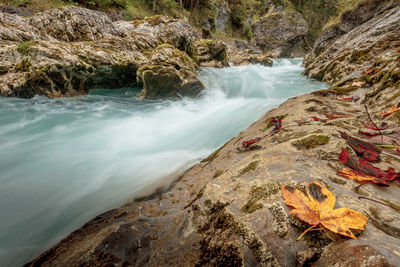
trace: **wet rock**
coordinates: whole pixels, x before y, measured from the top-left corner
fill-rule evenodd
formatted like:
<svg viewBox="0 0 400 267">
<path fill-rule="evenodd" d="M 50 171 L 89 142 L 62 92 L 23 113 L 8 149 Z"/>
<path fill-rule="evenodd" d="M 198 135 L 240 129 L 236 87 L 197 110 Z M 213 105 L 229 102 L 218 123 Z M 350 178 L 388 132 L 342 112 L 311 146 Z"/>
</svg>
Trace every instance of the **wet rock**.
<svg viewBox="0 0 400 267">
<path fill-rule="evenodd" d="M 165 44 L 157 47 L 153 53 L 150 62 L 139 68 L 137 79 L 139 85 L 143 84 L 143 89 L 138 95 L 143 98 L 170 97 L 176 97 L 182 95 L 190 96 L 194 97 L 198 95 L 204 87 L 195 74 L 199 68 L 196 62 L 185 53 L 170 45 Z"/>
<path fill-rule="evenodd" d="M 96 41 L 105 38 L 112 38 L 115 36 L 121 36 L 121 33 L 116 30 L 112 23 L 112 21 L 105 13 L 84 8 L 76 7 L 71 7 L 64 9 L 56 9 L 43 12 L 29 18 L 28 24 L 42 32 L 44 32 L 56 39 L 62 41 L 70 42 L 73 41 Z"/>
<path fill-rule="evenodd" d="M 228 56 L 229 62 L 235 66 L 240 66 L 252 64 L 260 64 L 266 66 L 272 66 L 273 63 L 268 53 L 265 53 L 258 49 L 249 45 L 242 41 L 236 40 L 234 42 L 230 42 L 226 41 L 227 49 Z"/>
<path fill-rule="evenodd" d="M 269 12 L 258 20 L 252 27 L 256 44 L 263 50 L 277 57 L 289 57 L 299 49 L 300 49 L 308 30 L 308 26 L 306 22 L 299 13 L 292 11 L 281 11 L 279 12 Z"/>
<path fill-rule="evenodd" d="M 0 12 L 0 59 L 2 63 L 0 70 L 0 96 L 31 98 L 36 94 L 52 97 L 71 96 L 85 94 L 91 89 L 100 87 L 105 88 L 117 88 L 144 85 L 143 97 L 174 96 L 182 95 L 195 96 L 202 90 L 203 86 L 197 79 L 198 63 L 213 64 L 226 67 L 227 63 L 225 46 L 221 42 L 211 41 L 200 41 L 188 22 L 163 16 L 155 16 L 137 21 L 113 21 L 104 13 L 83 8 L 72 7 L 60 10 L 52 10 L 36 14 L 30 17 L 22 17 L 15 14 Z M 162 56 L 156 48 L 163 44 L 167 44 L 173 47 L 174 53 L 166 53 Z M 177 56 L 177 59 L 168 59 L 167 56 Z M 159 84 L 165 87 L 161 93 Z M 138 76 L 136 71 L 143 66 Z M 151 53 L 154 49 L 158 53 Z"/>
<path fill-rule="evenodd" d="M 215 62 L 213 65 L 216 67 L 224 66 L 228 66 L 228 59 L 227 54 L 226 47 L 224 43 L 220 41 L 210 40 L 206 40 L 198 40 L 193 43 L 193 58 L 202 66 L 210 66 L 210 62 Z"/>
</svg>

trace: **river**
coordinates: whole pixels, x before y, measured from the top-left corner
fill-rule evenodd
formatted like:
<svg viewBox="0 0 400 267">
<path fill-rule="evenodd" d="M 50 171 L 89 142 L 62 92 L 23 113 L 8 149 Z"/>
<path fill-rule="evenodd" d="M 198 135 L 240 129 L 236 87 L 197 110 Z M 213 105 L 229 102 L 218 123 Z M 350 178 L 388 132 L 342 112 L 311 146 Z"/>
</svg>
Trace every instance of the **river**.
<svg viewBox="0 0 400 267">
<path fill-rule="evenodd" d="M 39 96 L 30 99 L 0 98 L 0 266 L 20 266 L 50 247 L 97 214 L 118 206 L 158 184 L 160 179 L 174 173 L 179 173 L 196 163 L 242 131 L 268 111 L 291 97 L 327 87 L 325 84 L 302 77 L 301 59 L 276 59 L 272 68 L 255 65 L 217 69 L 206 68 L 201 70 L 200 77 L 206 88 L 202 95 L 197 99 L 184 98 L 177 100 L 141 100 L 135 96 L 139 89 L 129 88 L 114 90 L 92 90 L 89 95 L 70 98 L 51 99 Z"/>
</svg>

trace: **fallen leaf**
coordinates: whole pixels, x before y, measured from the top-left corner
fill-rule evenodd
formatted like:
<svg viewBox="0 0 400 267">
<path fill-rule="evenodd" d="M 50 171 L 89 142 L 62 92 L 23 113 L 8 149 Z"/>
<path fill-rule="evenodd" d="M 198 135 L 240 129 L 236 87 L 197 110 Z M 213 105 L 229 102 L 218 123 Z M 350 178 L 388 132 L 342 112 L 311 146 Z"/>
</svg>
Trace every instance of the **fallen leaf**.
<svg viewBox="0 0 400 267">
<path fill-rule="evenodd" d="M 273 119 L 275 120 L 271 120 L 270 123 L 271 123 L 275 126 L 274 127 L 270 132 L 269 135 L 272 136 L 279 132 L 282 127 L 282 120 L 280 119 Z"/>
<path fill-rule="evenodd" d="M 379 69 L 376 67 L 375 68 L 371 68 L 366 70 L 361 73 L 364 75 L 368 75 L 376 73 Z"/>
<path fill-rule="evenodd" d="M 369 162 L 359 159 L 358 160 L 353 157 L 352 156 L 347 149 L 342 149 L 341 153 L 339 156 L 339 161 L 344 164 L 356 171 L 357 173 L 361 173 L 378 178 L 384 179 L 386 182 L 390 182 L 397 178 L 399 176 L 398 175 L 392 168 L 388 168 L 388 170 L 384 171 L 370 164 Z"/>
<path fill-rule="evenodd" d="M 294 208 L 289 212 L 294 215 L 299 219 L 311 225 L 299 238 L 300 238 L 307 232 L 319 225 L 321 225 L 333 232 L 356 239 L 356 238 L 350 229 L 363 230 L 368 220 L 368 218 L 359 212 L 346 208 L 334 209 L 336 199 L 333 193 L 316 181 L 312 181 L 307 187 L 307 195 L 296 189 L 287 185 L 282 187 L 282 194 L 286 205 Z"/>
<path fill-rule="evenodd" d="M 296 122 L 299 126 L 304 124 L 310 122 L 310 119 L 306 117 L 302 117 L 296 120 L 293 121 Z"/>
<path fill-rule="evenodd" d="M 375 136 L 380 135 L 378 133 L 374 133 L 362 131 L 360 129 L 359 133 L 367 136 Z"/>
<path fill-rule="evenodd" d="M 248 148 L 252 145 L 260 141 L 262 139 L 259 137 L 257 138 L 245 141 L 242 142 L 242 146 L 246 148 Z"/>
<path fill-rule="evenodd" d="M 354 150 L 363 160 L 370 161 L 378 161 L 379 159 L 379 155 L 382 151 L 382 150 L 371 143 L 352 137 L 345 133 L 339 131 L 341 137 L 347 140 L 349 144 Z"/>
<path fill-rule="evenodd" d="M 393 106 L 392 107 L 389 111 L 384 112 L 381 114 L 382 118 L 384 118 L 398 111 L 400 111 L 400 108 L 398 104 L 397 104 Z"/>
<path fill-rule="evenodd" d="M 360 183 L 373 183 L 375 184 L 389 186 L 389 184 L 384 180 L 380 178 L 363 173 L 348 169 L 344 168 L 346 169 L 341 169 L 337 174 L 343 177 L 356 181 Z"/>
<path fill-rule="evenodd" d="M 388 128 L 389 127 L 387 123 L 386 122 L 382 122 L 380 125 L 381 126 L 375 126 L 375 124 L 374 124 L 370 122 L 371 123 L 364 123 L 365 127 L 370 129 L 373 130 L 384 130 Z"/>
<path fill-rule="evenodd" d="M 324 123 L 328 122 L 328 119 L 322 119 L 314 116 L 310 118 L 314 119 L 312 120 L 314 121 Z"/>
</svg>

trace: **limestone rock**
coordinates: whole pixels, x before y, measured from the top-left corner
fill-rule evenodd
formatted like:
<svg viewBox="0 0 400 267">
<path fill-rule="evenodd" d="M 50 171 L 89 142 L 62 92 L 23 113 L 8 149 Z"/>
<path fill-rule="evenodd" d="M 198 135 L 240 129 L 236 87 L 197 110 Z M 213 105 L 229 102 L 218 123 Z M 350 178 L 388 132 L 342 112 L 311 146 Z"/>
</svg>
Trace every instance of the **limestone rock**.
<svg viewBox="0 0 400 267">
<path fill-rule="evenodd" d="M 105 13 L 84 8 L 76 7 L 72 7 L 64 9 L 56 9 L 43 12 L 29 18 L 28 23 L 30 25 L 42 32 L 44 32 L 58 40 L 67 42 L 76 41 L 95 41 L 106 38 L 113 38 L 116 36 L 121 36 L 121 33 L 115 29 L 110 18 Z"/>
<path fill-rule="evenodd" d="M 373 66 L 374 62 L 378 62 L 378 58 L 382 57 L 381 61 L 385 61 L 391 57 L 395 57 L 395 51 L 399 45 L 399 37 L 398 30 L 400 26 L 400 2 L 395 4 L 386 6 L 383 11 L 374 15 L 371 19 L 366 22 L 362 23 L 351 31 L 343 35 L 327 47 L 321 46 L 321 50 L 318 55 L 311 55 L 307 57 L 305 74 L 312 78 L 329 82 L 330 83 L 339 83 L 340 81 L 356 74 L 361 75 L 363 71 L 378 66 Z M 331 28 L 326 31 L 331 33 Z"/>
<path fill-rule="evenodd" d="M 398 5 L 398 1 L 388 0 L 383 0 L 381 1 L 375 1 L 363 2 L 356 8 L 350 10 L 344 13 L 340 18 L 340 22 L 331 26 L 322 32 L 315 42 L 314 45 L 314 52 L 317 56 L 326 49 L 332 44 L 340 37 L 374 17 L 380 14 L 386 10 L 391 8 L 396 5 Z"/>
<path fill-rule="evenodd" d="M 226 42 L 229 62 L 235 66 L 240 66 L 252 64 L 260 64 L 266 66 L 272 66 L 273 64 L 272 60 L 270 59 L 270 55 L 261 51 L 261 50 L 251 46 L 247 44 L 242 41 L 235 40 L 234 42 Z"/>
<path fill-rule="evenodd" d="M 181 95 L 196 97 L 204 87 L 195 74 L 199 68 L 196 62 L 185 53 L 172 46 L 173 45 L 164 44 L 157 47 L 152 54 L 150 62 L 139 68 L 137 78 L 138 85 L 143 84 L 143 89 L 138 95 L 143 98 L 170 97 L 175 97 Z"/>
<path fill-rule="evenodd" d="M 142 96 L 149 97 L 187 95 L 195 97 L 203 88 L 196 75 L 198 68 L 198 64 L 186 54 L 186 52 L 196 59 L 200 58 L 201 62 L 214 61 L 218 64 L 226 64 L 226 54 L 224 45 L 213 41 L 203 47 L 202 53 L 198 58 L 192 44 L 197 40 L 197 35 L 186 20 L 173 19 L 165 16 L 156 16 L 137 21 L 113 21 L 104 13 L 83 8 L 73 7 L 60 10 L 52 10 L 25 17 L 0 11 L 0 60 L 3 64 L 0 68 L 0 95 L 4 96 L 29 98 L 37 94 L 53 97 L 71 96 L 85 94 L 92 88 L 115 88 L 137 86 L 136 79 L 146 87 Z M 156 48 L 163 44 L 170 44 L 170 52 Z M 156 91 L 160 80 L 165 88 L 173 91 Z M 136 73 L 141 66 L 146 66 L 139 73 L 138 80 Z M 171 60 L 167 56 L 180 56 Z M 153 54 L 148 52 L 157 49 Z"/>
<path fill-rule="evenodd" d="M 192 43 L 193 56 L 196 60 L 201 66 L 205 66 L 210 62 L 214 61 L 216 66 L 228 66 L 228 59 L 227 54 L 226 47 L 224 43 L 220 41 L 210 40 L 206 40 L 198 40 Z"/>
<path fill-rule="evenodd" d="M 308 26 L 306 22 L 299 13 L 292 11 L 279 11 L 277 12 L 270 12 L 258 20 L 253 26 L 253 32 L 256 43 L 261 49 L 274 55 L 277 57 L 289 57 L 296 50 L 300 49 L 308 30 Z"/>
</svg>

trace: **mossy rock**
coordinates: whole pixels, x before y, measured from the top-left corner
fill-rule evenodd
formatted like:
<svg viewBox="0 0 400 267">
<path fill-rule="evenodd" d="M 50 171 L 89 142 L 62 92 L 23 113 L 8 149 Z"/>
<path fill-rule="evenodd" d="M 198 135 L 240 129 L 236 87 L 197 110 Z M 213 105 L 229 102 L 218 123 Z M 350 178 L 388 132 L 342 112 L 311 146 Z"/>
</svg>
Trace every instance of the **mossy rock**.
<svg viewBox="0 0 400 267">
<path fill-rule="evenodd" d="M 330 137 L 329 136 L 319 135 L 313 135 L 297 141 L 296 141 L 292 143 L 293 146 L 300 150 L 307 150 L 315 148 L 326 144 L 330 141 Z"/>
</svg>

